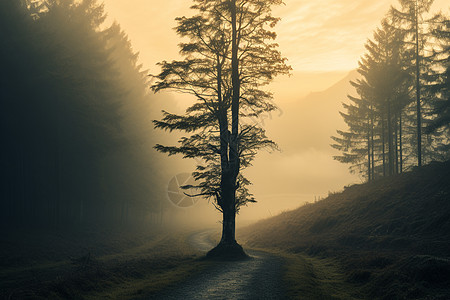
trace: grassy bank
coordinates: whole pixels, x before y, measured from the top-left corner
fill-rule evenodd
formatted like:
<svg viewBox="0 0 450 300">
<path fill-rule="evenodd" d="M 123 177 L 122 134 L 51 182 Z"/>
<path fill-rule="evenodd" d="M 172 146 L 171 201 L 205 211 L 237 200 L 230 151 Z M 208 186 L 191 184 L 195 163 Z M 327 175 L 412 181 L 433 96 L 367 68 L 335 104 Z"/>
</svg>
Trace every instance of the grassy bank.
<svg viewBox="0 0 450 300">
<path fill-rule="evenodd" d="M 175 233 L 127 231 L 62 233 L 52 232 L 29 232 L 4 233 L 1 239 L 3 247 L 1 251 L 0 292 L 0 299 L 22 299 L 26 298 L 41 299 L 132 299 L 151 295 L 178 282 L 183 280 L 206 267 L 207 263 L 199 260 L 200 254 L 189 246 L 186 241 L 188 231 Z"/>
<path fill-rule="evenodd" d="M 273 249 L 287 253 L 294 256 L 288 264 L 288 279 L 300 292 L 291 291 L 291 295 L 302 298 L 300 293 L 311 289 L 318 281 L 327 291 L 326 296 L 311 297 L 317 299 L 347 299 L 351 297 L 373 299 L 449 299 L 450 292 L 450 162 L 433 164 L 396 176 L 380 179 L 370 183 L 352 186 L 339 193 L 332 193 L 325 199 L 263 221 L 241 230 L 240 240 L 245 240 L 248 246 Z M 335 274 L 344 291 L 351 291 L 346 295 L 340 295 L 339 291 L 333 292 L 334 283 L 327 286 L 327 274 Z M 311 277 L 306 275 L 310 269 Z M 307 278 L 311 278 L 309 286 Z"/>
</svg>

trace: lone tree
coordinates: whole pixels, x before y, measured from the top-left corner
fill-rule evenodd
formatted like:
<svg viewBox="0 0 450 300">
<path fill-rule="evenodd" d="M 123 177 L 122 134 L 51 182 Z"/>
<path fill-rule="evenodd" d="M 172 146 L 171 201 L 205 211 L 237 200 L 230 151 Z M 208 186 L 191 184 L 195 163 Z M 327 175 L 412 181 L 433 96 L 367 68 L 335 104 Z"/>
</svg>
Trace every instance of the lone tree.
<svg viewBox="0 0 450 300">
<path fill-rule="evenodd" d="M 155 127 L 171 131 L 178 130 L 191 134 L 180 139 L 177 146 L 155 145 L 156 150 L 172 155 L 181 154 L 185 158 L 196 158 L 202 160 L 205 164 L 199 164 L 193 174 L 198 184 L 184 187 L 198 189 L 198 194 L 189 196 L 205 196 L 223 215 L 222 237 L 219 244 L 207 254 L 211 257 L 233 258 L 246 256 L 242 248 L 235 240 L 235 219 L 240 207 L 256 200 L 247 188 L 250 183 L 240 172 L 250 166 L 258 150 L 264 148 L 275 149 L 277 144 L 267 138 L 264 130 L 258 121 L 262 115 L 270 113 L 277 109 L 272 100 L 272 94 L 263 89 L 276 75 L 289 73 L 290 68 L 277 49 L 278 45 L 274 41 L 276 33 L 271 30 L 279 20 L 271 15 L 272 6 L 282 4 L 282 0 L 194 0 L 194 4 L 191 8 L 197 11 L 196 16 L 177 18 L 177 33 L 189 41 L 180 45 L 180 54 L 184 56 L 183 60 L 170 62 L 164 61 L 160 63 L 161 71 L 152 87 L 154 92 L 167 89 L 194 95 L 197 101 L 187 109 L 184 115 L 178 115 L 163 111 L 163 119 L 154 121 Z"/>
</svg>

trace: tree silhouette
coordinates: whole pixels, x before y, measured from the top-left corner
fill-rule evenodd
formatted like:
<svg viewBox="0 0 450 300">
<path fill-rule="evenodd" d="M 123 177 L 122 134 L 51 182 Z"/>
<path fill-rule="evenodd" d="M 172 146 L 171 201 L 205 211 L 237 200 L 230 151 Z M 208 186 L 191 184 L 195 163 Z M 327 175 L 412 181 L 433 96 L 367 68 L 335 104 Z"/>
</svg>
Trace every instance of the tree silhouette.
<svg viewBox="0 0 450 300">
<path fill-rule="evenodd" d="M 27 1 L 5 0 L 0 2 L 0 38 L 3 42 L 0 48 L 0 61 L 3 71 L 0 75 L 0 136 L 3 146 L 0 150 L 0 160 L 2 180 L 0 184 L 0 226 L 75 228 L 89 223 L 108 226 L 124 225 L 140 222 L 144 214 L 158 209 L 157 197 L 164 192 L 162 188 L 158 191 L 156 163 L 152 160 L 151 149 L 142 152 L 142 144 L 153 145 L 152 136 L 142 130 L 151 127 L 152 123 L 148 120 L 148 77 L 137 63 L 137 54 L 132 51 L 130 43 L 118 25 L 101 29 L 105 16 L 102 5 L 93 0 L 77 1 Z"/>
<path fill-rule="evenodd" d="M 198 194 L 207 197 L 223 215 L 222 237 L 219 244 L 209 255 L 245 255 L 235 239 L 235 217 L 240 207 L 256 200 L 248 189 L 249 182 L 243 175 L 241 171 L 250 166 L 258 150 L 265 148 L 276 148 L 276 144 L 265 136 L 265 131 L 257 121 L 260 116 L 277 108 L 271 101 L 272 95 L 262 87 L 267 84 L 278 74 L 287 74 L 290 70 L 273 41 L 276 37 L 276 33 L 270 30 L 280 20 L 271 16 L 271 7 L 282 3 L 277 0 L 263 1 L 251 0 L 241 1 L 195 0 L 192 9 L 199 11 L 194 17 L 177 17 L 178 25 L 175 30 L 182 37 L 188 38 L 189 42 L 180 44 L 180 51 L 185 60 L 159 63 L 163 71 L 157 76 L 158 80 L 152 87 L 155 92 L 165 89 L 169 89 L 194 95 L 197 101 L 187 109 L 185 115 L 177 115 L 165 112 L 163 119 L 155 122 L 155 127 L 171 131 L 180 130 L 191 134 L 180 139 L 178 146 L 168 146 L 156 145 L 156 150 L 170 154 L 182 154 L 184 158 L 199 158 L 205 163 L 199 164 L 193 175 L 199 184 L 185 188 L 198 188 Z"/>
<path fill-rule="evenodd" d="M 430 23 L 437 18 L 436 16 L 430 19 L 424 19 L 425 14 L 429 12 L 434 0 L 399 0 L 401 6 L 399 10 L 391 6 L 390 12 L 394 18 L 394 20 L 397 25 L 397 29 L 403 31 L 406 37 L 404 41 L 406 45 L 409 45 L 414 51 L 411 61 L 412 61 L 411 67 L 409 70 L 411 74 L 414 74 L 415 79 L 416 113 L 417 147 L 417 165 L 421 167 L 423 158 L 422 149 L 423 140 L 422 135 L 422 117 L 423 119 L 422 104 L 423 100 L 421 96 L 421 93 L 423 89 L 423 83 L 421 77 L 424 70 L 424 63 L 425 57 L 424 50 L 426 47 L 429 37 L 429 33 L 422 30 L 425 24 Z"/>
<path fill-rule="evenodd" d="M 336 160 L 345 163 L 351 163 L 351 171 L 363 170 L 369 181 L 382 173 L 383 176 L 402 172 L 403 165 L 402 118 L 404 107 L 410 102 L 409 91 L 409 85 L 411 78 L 405 70 L 406 63 L 404 57 L 408 57 L 407 52 L 403 45 L 403 34 L 392 26 L 391 20 L 386 18 L 382 22 L 381 27 L 374 32 L 373 40 L 369 40 L 366 44 L 367 53 L 360 60 L 358 71 L 362 77 L 350 83 L 355 87 L 359 97 L 348 96 L 351 104 L 343 104 L 346 111 L 342 115 L 349 128 L 348 132 L 338 131 L 339 137 L 331 137 L 336 143 L 331 146 L 343 152 L 343 156 L 335 156 Z"/>
<path fill-rule="evenodd" d="M 449 159 L 448 120 L 448 69 L 449 56 L 448 35 L 448 20 L 442 15 L 437 15 L 427 20 L 423 20 L 433 1 L 401 0 L 402 10 L 391 8 L 378 29 L 374 33 L 374 37 L 366 43 L 366 54 L 360 59 L 358 71 L 362 77 L 350 83 L 355 87 L 358 97 L 348 96 L 350 103 L 343 103 L 344 110 L 341 114 L 349 130 L 337 130 L 338 135 L 331 138 L 336 142 L 330 145 L 343 153 L 333 158 L 343 163 L 349 163 L 351 172 L 360 171 L 369 181 L 377 177 L 400 173 L 418 163 Z"/>
<path fill-rule="evenodd" d="M 450 20 L 442 16 L 433 31 L 433 35 L 438 39 L 438 49 L 435 49 L 431 56 L 433 60 L 432 63 L 433 67 L 427 75 L 426 73 L 426 78 L 429 96 L 432 100 L 432 108 L 430 113 L 432 118 L 427 124 L 425 132 L 435 134 L 433 135 L 441 137 L 437 150 L 444 153 L 448 152 L 450 143 L 449 139 L 450 121 Z"/>
</svg>

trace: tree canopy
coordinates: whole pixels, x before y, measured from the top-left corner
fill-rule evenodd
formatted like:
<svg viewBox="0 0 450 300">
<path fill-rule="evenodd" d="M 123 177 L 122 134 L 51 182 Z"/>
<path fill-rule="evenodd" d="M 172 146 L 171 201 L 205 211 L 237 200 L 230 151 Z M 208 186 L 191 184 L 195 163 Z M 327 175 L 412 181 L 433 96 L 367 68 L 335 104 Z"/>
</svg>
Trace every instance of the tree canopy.
<svg viewBox="0 0 450 300">
<path fill-rule="evenodd" d="M 228 224 L 232 227 L 230 240 L 234 241 L 234 218 L 240 207 L 256 200 L 248 189 L 249 182 L 241 172 L 251 165 L 252 161 L 259 150 L 265 148 L 276 149 L 276 144 L 266 137 L 264 128 L 256 121 L 260 116 L 276 109 L 271 93 L 263 88 L 276 76 L 288 73 L 290 69 L 275 44 L 276 33 L 271 30 L 279 20 L 271 15 L 271 6 L 281 4 L 281 1 L 234 0 L 230 1 L 202 0 L 195 0 L 192 8 L 198 13 L 192 17 L 177 17 L 177 33 L 188 41 L 180 43 L 180 53 L 184 56 L 184 60 L 160 63 L 161 69 L 158 80 L 152 87 L 155 92 L 165 89 L 169 89 L 193 95 L 197 101 L 182 116 L 164 112 L 162 120 L 155 120 L 155 127 L 171 131 L 180 130 L 191 134 L 180 139 L 178 146 L 169 146 L 157 145 L 156 149 L 170 155 L 179 154 L 186 158 L 196 158 L 201 160 L 193 174 L 198 185 L 188 187 L 199 189 L 198 194 L 210 199 L 217 209 L 224 213 L 224 228 L 223 241 Z"/>
</svg>

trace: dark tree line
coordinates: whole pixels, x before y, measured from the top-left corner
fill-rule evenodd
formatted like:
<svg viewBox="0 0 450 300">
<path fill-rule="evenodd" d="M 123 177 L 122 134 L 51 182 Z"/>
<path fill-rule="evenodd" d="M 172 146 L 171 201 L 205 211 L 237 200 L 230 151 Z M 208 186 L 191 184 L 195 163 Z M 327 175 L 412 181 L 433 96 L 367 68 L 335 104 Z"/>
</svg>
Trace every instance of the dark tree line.
<svg viewBox="0 0 450 300">
<path fill-rule="evenodd" d="M 105 17 L 102 5 L 97 4 L 95 0 L 75 1 L 27 1 L 5 0 L 0 2 L 0 62 L 1 67 L 0 84 L 1 143 L 0 154 L 1 171 L 0 192 L 0 222 L 5 225 L 18 226 L 43 226 L 59 228 L 76 226 L 87 223 L 106 224 L 127 224 L 143 218 L 145 212 L 158 209 L 158 191 L 154 189 L 157 175 L 155 171 L 156 165 L 147 151 L 138 148 L 143 144 L 150 144 L 149 137 L 136 127 L 136 123 L 145 123 L 144 115 L 134 114 L 148 99 L 146 88 L 147 80 L 126 35 L 117 24 L 101 30 Z"/>
<path fill-rule="evenodd" d="M 351 171 L 360 173 L 369 180 L 382 176 L 387 176 L 400 173 L 416 165 L 420 166 L 435 160 L 446 160 L 450 158 L 450 150 L 448 109 L 449 105 L 450 29 L 448 18 L 441 14 L 428 17 L 433 0 L 401 0 L 399 9 L 392 7 L 374 33 L 373 39 L 368 40 L 365 46 L 367 51 L 361 58 L 358 70 L 360 78 L 350 83 L 355 87 L 357 96 L 348 96 L 349 102 L 343 104 L 344 110 L 341 114 L 348 127 L 347 131 L 337 130 L 338 135 L 332 137 L 335 143 L 331 145 L 343 153 L 334 157 L 338 161 L 349 164 Z"/>
</svg>

